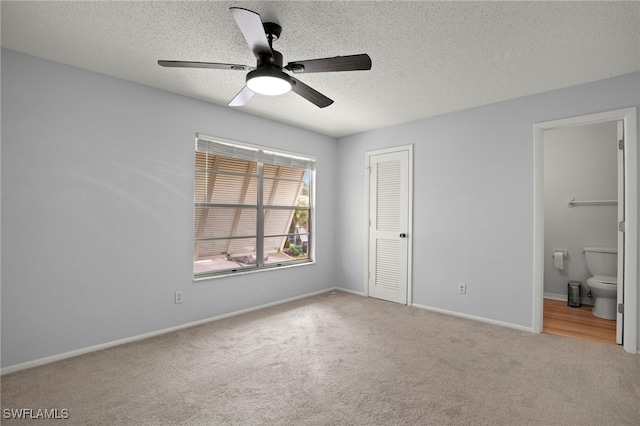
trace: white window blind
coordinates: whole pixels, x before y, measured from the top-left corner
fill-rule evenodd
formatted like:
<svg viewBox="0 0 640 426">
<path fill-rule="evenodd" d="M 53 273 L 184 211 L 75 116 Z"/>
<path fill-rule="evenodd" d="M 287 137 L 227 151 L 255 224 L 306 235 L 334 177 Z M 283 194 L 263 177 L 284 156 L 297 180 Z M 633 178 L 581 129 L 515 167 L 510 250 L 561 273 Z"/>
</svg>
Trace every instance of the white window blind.
<svg viewBox="0 0 640 426">
<path fill-rule="evenodd" d="M 209 276 L 283 266 L 287 264 L 313 261 L 314 208 L 313 185 L 315 173 L 315 159 L 303 155 L 210 137 L 197 134 L 195 149 L 194 224 L 194 278 L 205 278 Z"/>
<path fill-rule="evenodd" d="M 259 162 L 272 165 L 312 170 L 315 170 L 315 159 L 282 151 L 273 150 L 247 144 L 240 146 L 233 142 L 197 134 L 196 143 L 196 151 L 214 155 L 219 155 L 227 157 Z"/>
</svg>

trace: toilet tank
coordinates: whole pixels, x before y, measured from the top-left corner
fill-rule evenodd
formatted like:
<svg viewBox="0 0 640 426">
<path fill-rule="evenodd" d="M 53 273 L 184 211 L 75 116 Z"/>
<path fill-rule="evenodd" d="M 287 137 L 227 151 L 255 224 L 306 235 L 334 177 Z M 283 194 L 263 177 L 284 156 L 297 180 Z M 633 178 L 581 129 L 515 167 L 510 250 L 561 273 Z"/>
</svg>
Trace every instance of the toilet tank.
<svg viewBox="0 0 640 426">
<path fill-rule="evenodd" d="M 592 276 L 598 275 L 602 276 L 617 277 L 617 249 L 598 247 L 585 247 L 584 249 L 586 264 L 587 268 Z"/>
</svg>

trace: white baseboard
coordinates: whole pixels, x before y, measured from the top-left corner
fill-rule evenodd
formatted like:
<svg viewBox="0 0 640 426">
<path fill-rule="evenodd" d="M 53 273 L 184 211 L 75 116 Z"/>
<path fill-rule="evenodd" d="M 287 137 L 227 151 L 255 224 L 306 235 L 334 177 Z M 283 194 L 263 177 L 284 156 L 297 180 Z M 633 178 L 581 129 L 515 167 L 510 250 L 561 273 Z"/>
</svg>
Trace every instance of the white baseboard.
<svg viewBox="0 0 640 426">
<path fill-rule="evenodd" d="M 310 293 L 237 311 L 172 327 L 105 343 L 39 359 L 18 364 L 0 369 L 0 375 L 4 375 L 22 370 L 39 366 L 70 358 L 109 348 L 133 342 L 192 327 L 258 310 L 302 299 L 329 292 L 334 290 L 349 291 L 338 287 L 334 287 Z"/>
<path fill-rule="evenodd" d="M 445 314 L 492 324 L 509 328 L 511 328 L 529 332 L 533 332 L 533 328 L 521 326 L 513 324 L 470 315 L 460 313 L 418 304 L 411 304 L 410 306 L 416 308 Z M 337 286 L 336 290 L 342 291 L 360 296 L 366 297 L 366 293 L 345 289 Z"/>
<path fill-rule="evenodd" d="M 460 313 L 453 311 L 416 304 L 414 304 L 411 306 L 421 309 L 434 312 L 441 313 L 449 315 L 473 320 L 487 323 L 500 326 L 529 332 L 533 332 L 533 327 L 527 327 L 505 322 L 499 321 L 471 315 Z"/>
<path fill-rule="evenodd" d="M 533 332 L 533 328 L 529 327 L 521 326 L 514 324 L 498 321 L 466 314 L 456 312 L 413 303 L 409 306 L 429 311 L 441 313 L 487 323 L 528 332 Z M 339 287 L 335 288 L 336 290 L 342 291 L 360 296 L 367 297 L 364 292 L 359 292 Z M 566 302 L 566 295 L 564 299 Z"/>
<path fill-rule="evenodd" d="M 552 293 L 544 292 L 543 296 L 546 300 L 547 299 L 562 301 L 567 302 L 567 295 Z M 584 305 L 593 305 L 594 303 L 593 299 L 592 299 L 588 297 L 581 297 L 581 303 Z"/>
<path fill-rule="evenodd" d="M 10 366 L 0 369 L 0 375 L 4 375 L 22 370 L 47 364 L 97 351 L 137 341 L 184 329 L 231 317 L 274 306 L 298 300 L 333 291 L 341 291 L 360 296 L 366 297 L 365 293 L 339 287 L 334 287 L 318 291 L 237 311 L 156 331 L 134 336 L 84 348 L 27 362 Z M 416 304 L 411 305 L 416 308 L 474 320 L 524 331 L 533 332 L 533 328 L 521 326 L 513 324 L 437 308 Z M 543 297 L 547 298 L 566 301 L 566 296 L 545 293 Z M 640 355 L 640 347 L 638 352 Z"/>
<path fill-rule="evenodd" d="M 547 299 L 562 301 L 567 301 L 567 295 L 559 294 L 544 292 L 543 296 L 546 300 Z"/>
<path fill-rule="evenodd" d="M 330 290 L 336 290 L 341 291 L 352 294 L 360 296 L 366 297 L 365 293 L 352 290 L 340 287 L 334 287 L 334 288 Z"/>
</svg>

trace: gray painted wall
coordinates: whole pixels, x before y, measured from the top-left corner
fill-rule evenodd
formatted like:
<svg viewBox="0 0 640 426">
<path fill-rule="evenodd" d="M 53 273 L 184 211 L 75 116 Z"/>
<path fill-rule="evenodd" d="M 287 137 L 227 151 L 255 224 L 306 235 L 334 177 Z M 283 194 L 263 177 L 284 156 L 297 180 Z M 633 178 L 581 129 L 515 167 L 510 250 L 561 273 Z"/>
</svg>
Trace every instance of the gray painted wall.
<svg viewBox="0 0 640 426">
<path fill-rule="evenodd" d="M 336 285 L 334 248 L 336 147 L 335 139 L 225 108 L 2 49 L 2 151 L 1 155 L 2 209 L 2 368 L 302 295 Z M 317 156 L 317 261 L 314 265 L 192 283 L 192 268 L 194 137 L 196 132 Z M 174 291 L 184 292 L 184 304 L 174 305 Z"/>
<path fill-rule="evenodd" d="M 338 259 L 338 276 L 347 289 L 364 292 L 364 233 L 363 218 L 364 160 L 366 151 L 414 143 L 414 227 L 412 235 L 413 253 L 413 303 L 429 307 L 474 316 L 532 329 L 533 301 L 533 211 L 534 190 L 533 161 L 533 123 L 640 105 L 640 72 L 624 76 L 468 110 L 342 138 L 338 146 L 338 181 L 348 183 L 337 188 L 338 209 L 338 235 L 350 244 L 350 256 Z M 467 282 L 467 295 L 457 295 L 457 282 Z"/>
<path fill-rule="evenodd" d="M 567 283 L 571 280 L 583 282 L 582 290 L 583 302 L 593 304 L 593 300 L 586 297 L 588 290 L 585 283 L 591 275 L 587 269 L 583 251 L 584 247 L 602 247 L 617 248 L 617 205 L 568 207 L 568 201 L 574 198 L 581 201 L 598 200 L 614 200 L 618 199 L 617 186 L 617 127 L 615 122 L 600 123 L 545 131 L 544 138 L 544 234 L 545 254 L 544 285 L 545 296 L 566 300 L 567 290 Z M 553 249 L 568 249 L 568 256 L 564 261 L 562 270 L 555 268 L 553 262 Z"/>
<path fill-rule="evenodd" d="M 2 274 L 2 368 L 269 303 L 335 286 L 359 292 L 364 291 L 363 200 L 365 151 L 414 143 L 414 228 L 412 238 L 414 258 L 413 303 L 527 327 L 532 327 L 533 201 L 533 123 L 640 104 L 640 73 L 351 136 L 338 140 L 250 115 L 2 49 Z M 192 283 L 192 243 L 193 139 L 198 132 L 317 156 L 317 260 L 317 265 Z M 467 296 L 458 296 L 455 285 L 461 281 L 468 283 Z M 175 306 L 172 293 L 183 290 L 185 302 Z"/>
</svg>

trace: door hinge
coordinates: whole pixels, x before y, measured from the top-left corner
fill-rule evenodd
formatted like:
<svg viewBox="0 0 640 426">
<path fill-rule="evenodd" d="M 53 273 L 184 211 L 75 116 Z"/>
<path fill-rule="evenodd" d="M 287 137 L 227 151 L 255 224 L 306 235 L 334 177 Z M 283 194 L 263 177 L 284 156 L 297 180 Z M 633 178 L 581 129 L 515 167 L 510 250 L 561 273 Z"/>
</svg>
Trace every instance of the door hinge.
<svg viewBox="0 0 640 426">
<path fill-rule="evenodd" d="M 624 144 L 624 139 L 622 139 L 618 141 L 618 149 L 623 150 L 624 150 L 625 142 Z"/>
<path fill-rule="evenodd" d="M 617 307 L 618 313 L 623 314 L 624 314 L 624 305 L 623 303 L 619 303 Z"/>
<path fill-rule="evenodd" d="M 620 221 L 618 225 L 618 227 L 619 231 L 624 232 L 626 231 L 625 221 Z"/>
</svg>

